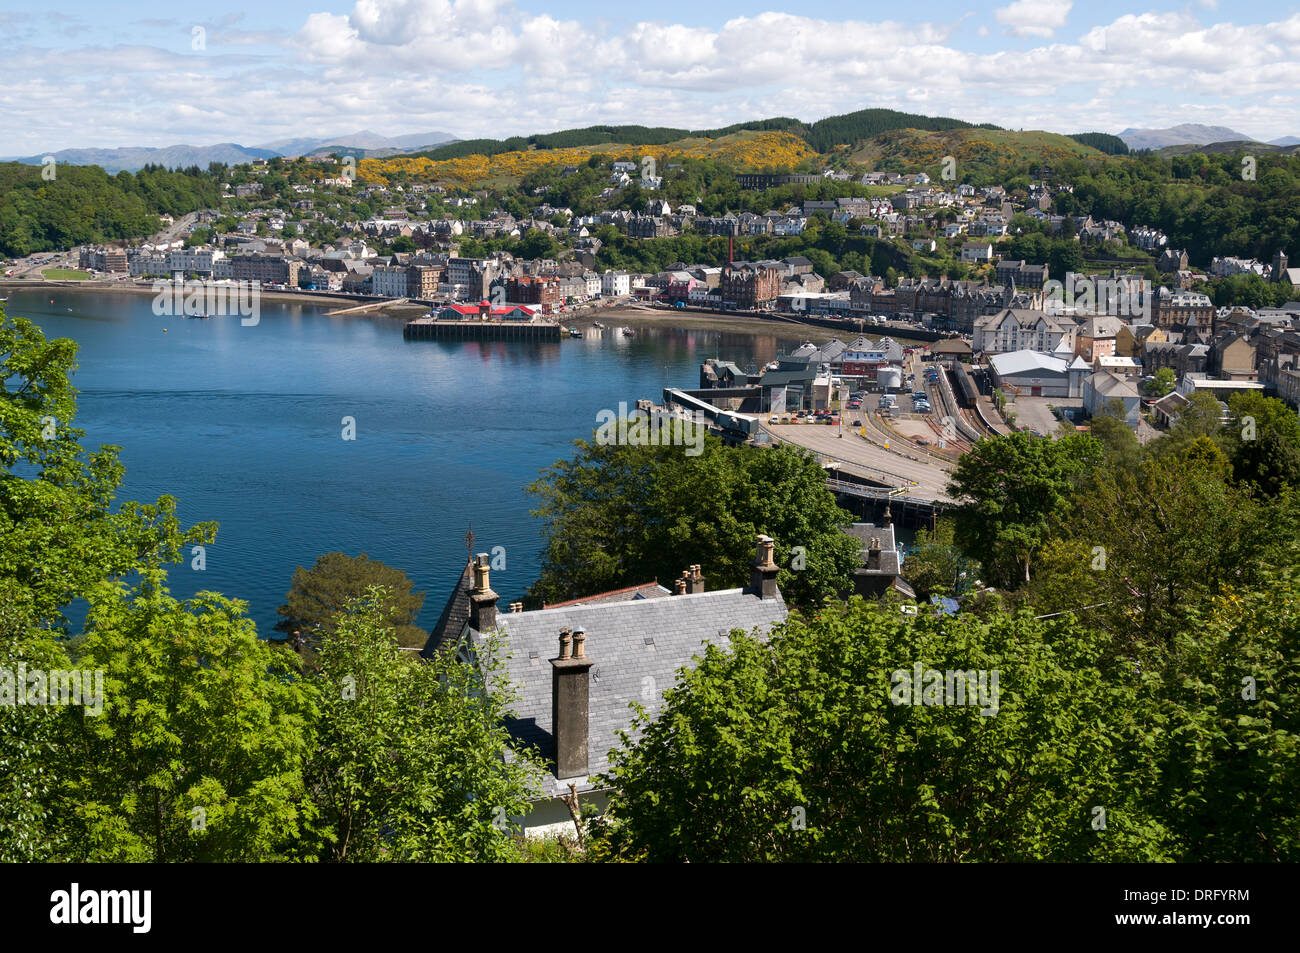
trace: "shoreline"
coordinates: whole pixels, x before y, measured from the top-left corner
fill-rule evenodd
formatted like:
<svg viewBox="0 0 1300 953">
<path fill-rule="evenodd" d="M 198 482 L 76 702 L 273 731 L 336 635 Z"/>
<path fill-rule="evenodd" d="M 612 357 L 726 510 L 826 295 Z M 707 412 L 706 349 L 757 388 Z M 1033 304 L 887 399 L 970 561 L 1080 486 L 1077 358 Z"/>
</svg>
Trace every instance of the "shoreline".
<svg viewBox="0 0 1300 953">
<path fill-rule="evenodd" d="M 856 329 L 848 328 L 841 330 L 807 324 L 793 318 L 763 318 L 650 308 L 632 303 L 620 303 L 553 315 L 552 319 L 563 327 L 590 327 L 598 320 L 607 326 L 686 331 L 710 330 L 726 333 L 797 338 L 823 343 L 837 337 L 856 336 Z M 123 282 L 99 282 L 12 279 L 0 279 L 0 290 L 6 293 L 24 289 L 47 291 L 110 294 L 155 295 L 152 286 Z M 317 306 L 324 312 L 332 309 L 357 307 L 372 302 L 359 302 L 355 299 L 308 292 L 264 291 L 261 299 L 273 303 Z M 342 317 L 382 317 L 403 322 L 427 313 L 427 306 L 414 304 L 384 305 L 374 302 L 375 307 Z M 907 338 L 899 329 L 889 329 L 886 333 L 895 338 Z"/>
</svg>

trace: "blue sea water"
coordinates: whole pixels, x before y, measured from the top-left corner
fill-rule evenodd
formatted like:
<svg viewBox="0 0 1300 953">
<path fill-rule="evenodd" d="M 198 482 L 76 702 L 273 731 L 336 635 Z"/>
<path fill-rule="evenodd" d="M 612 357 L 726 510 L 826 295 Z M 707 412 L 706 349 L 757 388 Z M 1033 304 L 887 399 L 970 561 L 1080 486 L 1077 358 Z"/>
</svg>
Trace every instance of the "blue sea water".
<svg viewBox="0 0 1300 953">
<path fill-rule="evenodd" d="M 599 411 L 644 397 L 660 400 L 664 386 L 698 387 L 698 365 L 709 356 L 758 365 L 797 344 L 799 338 L 703 331 L 643 330 L 629 339 L 610 329 L 555 343 L 403 341 L 401 320 L 371 316 L 328 316 L 318 307 L 262 303 L 260 323 L 244 327 L 237 316 L 200 320 L 155 316 L 149 295 L 42 292 L 10 291 L 6 311 L 32 319 L 50 337 L 70 337 L 79 344 L 79 417 L 85 446 L 119 445 L 126 474 L 121 500 L 151 501 L 166 493 L 176 497 L 182 522 L 217 521 L 221 529 L 200 573 L 187 562 L 171 569 L 168 585 L 178 598 L 206 588 L 246 601 L 261 634 L 270 635 L 295 569 L 330 551 L 362 553 L 405 571 L 428 596 L 419 623 L 430 627 L 465 563 L 465 531 L 472 525 L 478 552 L 505 546 L 506 569 L 492 575 L 504 603 L 520 597 L 536 576 L 542 540 L 526 488 L 548 464 L 571 453 L 574 438 L 590 437 Z M 344 440 L 344 417 L 355 420 L 355 440 Z"/>
</svg>

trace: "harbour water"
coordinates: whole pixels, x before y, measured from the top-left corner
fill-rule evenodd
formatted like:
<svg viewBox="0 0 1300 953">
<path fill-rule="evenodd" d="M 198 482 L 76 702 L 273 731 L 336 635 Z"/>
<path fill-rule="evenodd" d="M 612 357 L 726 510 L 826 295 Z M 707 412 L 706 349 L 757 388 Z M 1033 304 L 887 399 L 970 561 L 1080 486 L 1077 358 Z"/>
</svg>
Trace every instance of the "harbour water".
<svg viewBox="0 0 1300 953">
<path fill-rule="evenodd" d="M 205 588 L 247 601 L 260 633 L 270 635 L 295 569 L 330 551 L 362 553 L 405 571 L 428 596 L 419 624 L 431 626 L 465 562 L 465 532 L 472 526 L 478 552 L 505 546 L 506 570 L 492 575 L 504 603 L 521 596 L 536 576 L 541 539 L 526 486 L 548 465 L 572 452 L 572 440 L 592 435 L 599 411 L 644 397 L 659 399 L 664 386 L 697 387 L 699 364 L 710 356 L 758 366 L 800 342 L 797 336 L 649 329 L 625 338 L 614 318 L 602 318 L 611 327 L 557 342 L 404 341 L 402 320 L 364 315 L 328 317 L 316 306 L 263 303 L 259 324 L 245 327 L 237 317 L 200 320 L 155 316 L 149 295 L 9 291 L 6 311 L 32 319 L 50 337 L 70 337 L 79 343 L 79 425 L 87 447 L 118 444 L 127 471 L 121 500 L 151 501 L 163 494 L 175 495 L 183 523 L 216 520 L 221 528 L 201 573 L 181 564 L 170 571 L 170 590 L 180 598 Z M 344 440 L 347 418 L 354 422 L 355 439 Z"/>
</svg>

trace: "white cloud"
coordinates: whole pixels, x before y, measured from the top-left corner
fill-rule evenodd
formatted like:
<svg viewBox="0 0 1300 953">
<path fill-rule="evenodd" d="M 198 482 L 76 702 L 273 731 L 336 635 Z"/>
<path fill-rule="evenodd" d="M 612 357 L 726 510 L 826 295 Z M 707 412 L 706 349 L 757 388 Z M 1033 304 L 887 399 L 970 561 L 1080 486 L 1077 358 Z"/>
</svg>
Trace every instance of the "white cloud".
<svg viewBox="0 0 1300 953">
<path fill-rule="evenodd" d="M 306 134 L 339 134 L 367 127 L 389 135 L 441 129 L 465 138 L 524 134 L 599 123 L 639 123 L 700 128 L 784 114 L 808 120 L 873 106 L 1065 132 L 1198 121 L 1226 125 L 1266 138 L 1300 133 L 1300 61 L 1288 52 L 1300 39 L 1300 13 L 1271 24 L 1204 23 L 1190 10 L 1127 15 L 1080 24 L 1076 37 L 974 53 L 974 36 L 990 32 L 963 17 L 955 22 L 831 20 L 771 10 L 714 24 L 570 19 L 520 10 L 511 0 L 357 0 L 348 13 L 313 12 L 288 36 L 273 33 L 255 19 L 209 26 L 205 52 L 191 52 L 188 30 L 161 30 L 157 46 L 142 38 L 127 46 L 68 39 L 63 21 L 43 31 L 34 17 L 0 16 L 18 34 L 6 51 L 7 83 L 0 87 L 0 126 L 7 132 L 6 154 L 28 154 L 72 146 L 155 145 L 233 141 L 249 145 Z M 1022 0 L 995 13 L 1008 32 L 1050 37 L 1065 24 L 1071 3 Z M 97 117 L 92 127 L 76 119 L 89 111 Z"/>
<path fill-rule="evenodd" d="M 1008 6 L 995 10 L 995 19 L 1006 27 L 1006 31 L 1017 36 L 1032 36 L 1051 37 L 1056 30 L 1064 26 L 1073 4 L 1072 0 L 1018 0 Z"/>
</svg>

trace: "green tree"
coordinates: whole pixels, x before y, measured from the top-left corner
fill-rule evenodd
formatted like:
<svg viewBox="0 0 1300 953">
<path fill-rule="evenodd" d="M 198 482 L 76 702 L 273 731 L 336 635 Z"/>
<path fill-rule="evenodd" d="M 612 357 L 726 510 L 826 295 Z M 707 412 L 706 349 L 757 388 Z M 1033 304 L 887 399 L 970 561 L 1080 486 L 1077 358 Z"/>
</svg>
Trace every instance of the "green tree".
<svg viewBox="0 0 1300 953">
<path fill-rule="evenodd" d="M 1300 485 L 1300 418 L 1281 401 L 1255 392 L 1248 392 L 1231 396 L 1227 404 L 1235 422 L 1221 430 L 1221 443 L 1232 465 L 1234 480 L 1251 485 L 1266 496 L 1277 496 L 1285 487 Z"/>
<path fill-rule="evenodd" d="M 696 667 L 685 670 L 654 718 L 642 711 L 635 724 L 640 737 L 612 755 L 610 812 L 595 832 L 602 849 L 618 857 L 660 861 L 917 861 L 1150 860 L 1167 858 L 1171 835 L 1155 821 L 1143 791 L 1157 777 L 1150 756 L 1160 732 L 1150 730 L 1132 679 L 1115 678 L 1096 664 L 1096 634 L 1072 621 L 1037 622 L 1026 615 L 927 617 L 908 621 L 894 610 L 856 600 L 809 618 L 794 616 L 766 641 L 733 632 L 730 650 L 709 646 Z M 986 673 L 984 705 L 935 705 L 948 688 L 941 674 L 938 699 L 916 706 L 906 688 L 917 663 L 925 670 Z M 1096 805 L 1106 805 L 1105 835 L 1093 828 Z M 992 704 L 991 671 L 999 672 L 999 702 Z"/>
<path fill-rule="evenodd" d="M 378 587 L 386 593 L 384 604 L 384 623 L 394 630 L 399 644 L 406 647 L 422 646 L 427 639 L 427 633 L 414 624 L 423 606 L 426 593 L 413 591 L 414 583 L 406 574 L 362 553 L 354 558 L 337 551 L 321 555 L 310 570 L 298 566 L 285 602 L 276 610 L 282 620 L 275 625 L 277 630 L 290 634 L 298 631 L 315 647 L 331 635 L 347 607 L 373 587 Z"/>
<path fill-rule="evenodd" d="M 955 544 L 955 536 L 952 522 L 945 519 L 937 522 L 934 532 L 924 528 L 918 531 L 913 548 L 908 552 L 903 567 L 903 576 L 913 588 L 920 601 L 928 601 L 931 595 L 959 596 L 974 582 L 978 571 L 976 564 L 966 557 Z"/>
<path fill-rule="evenodd" d="M 1300 823 L 1292 795 L 1300 781 L 1300 709 L 1293 702 L 1300 690 L 1300 592 L 1297 584 L 1293 548 L 1291 566 L 1270 570 L 1251 587 L 1229 586 L 1214 601 L 1202 624 L 1184 626 L 1179 632 L 1172 665 L 1163 672 L 1160 719 L 1169 729 L 1161 734 L 1167 745 L 1157 783 L 1149 799 L 1178 834 L 1180 859 L 1196 862 L 1294 862 L 1300 858 Z"/>
<path fill-rule="evenodd" d="M 244 615 L 245 604 L 208 592 L 182 603 L 168 596 L 161 571 L 146 571 L 140 587 L 129 592 L 120 584 L 106 583 L 95 590 L 75 667 L 104 673 L 101 714 L 89 708 L 58 708 L 62 736 L 52 755 L 59 784 L 54 811 L 68 831 L 65 859 L 81 861 L 254 861 L 290 859 L 305 849 L 315 810 L 304 794 L 302 767 L 309 750 L 315 713 L 312 692 L 299 678 L 297 654 L 258 638 L 253 622 Z"/>
<path fill-rule="evenodd" d="M 1154 453 L 1182 452 L 1201 437 L 1215 438 L 1220 431 L 1223 409 L 1219 401 L 1213 394 L 1200 391 L 1190 394 L 1188 405 L 1182 409 L 1167 434 L 1151 448 Z"/>
<path fill-rule="evenodd" d="M 60 724 L 45 709 L 10 703 L 0 704 L 0 862 L 45 862 L 62 854 L 66 847 L 67 832 L 52 812 L 51 803 L 57 780 L 50 768 L 51 753 L 58 748 Z M 64 645 L 52 639 L 36 625 L 12 580 L 0 580 L 0 673 L 18 673 L 22 664 L 30 671 L 68 670 L 68 660 Z M 25 691 L 27 686 L 20 682 L 10 690 Z"/>
<path fill-rule="evenodd" d="M 1129 466 L 1136 464 L 1141 452 L 1141 448 L 1134 431 L 1127 422 L 1123 403 L 1116 399 L 1109 402 L 1102 408 L 1102 412 L 1093 418 L 1090 423 L 1090 434 L 1105 447 L 1107 457 L 1112 465 Z"/>
<path fill-rule="evenodd" d="M 1058 440 L 1041 439 L 1022 432 L 980 440 L 970 452 L 961 457 L 950 478 L 949 493 L 959 502 L 954 511 L 956 541 L 963 550 L 983 564 L 988 581 L 1007 588 L 1029 582 L 1034 554 L 1048 534 L 1050 521 L 1063 507 L 1074 488 L 1102 459 L 1102 445 L 1087 435 L 1068 436 Z"/>
<path fill-rule="evenodd" d="M 1162 367 L 1156 371 L 1152 379 L 1143 383 L 1143 389 L 1148 396 L 1156 398 L 1163 397 L 1172 391 L 1176 385 L 1177 381 L 1176 373 L 1172 368 Z"/>
<path fill-rule="evenodd" d="M 500 646 L 492 640 L 477 649 L 478 670 L 450 656 L 425 661 L 399 651 L 387 621 L 387 592 L 374 588 L 347 607 L 332 635 L 321 648 L 315 684 L 319 691 L 318 745 L 308 772 L 313 799 L 319 805 L 327 841 L 323 859 L 338 861 L 491 861 L 508 859 L 515 854 L 508 819 L 525 815 L 541 763 L 527 750 L 515 750 L 503 725 L 512 699 L 501 675 Z"/>
<path fill-rule="evenodd" d="M 698 456 L 687 454 L 683 446 L 641 446 L 629 443 L 625 425 L 616 441 L 578 441 L 575 457 L 552 464 L 529 489 L 542 501 L 534 514 L 544 520 L 545 545 L 540 576 L 530 591 L 532 599 L 555 602 L 656 579 L 667 584 L 691 564 L 700 564 L 711 588 L 748 585 L 757 534 L 769 534 L 776 542 L 776 559 L 784 567 L 778 581 L 786 599 L 808 606 L 845 589 L 860 554 L 857 543 L 840 530 L 853 517 L 838 507 L 825 482 L 825 472 L 809 453 L 787 445 L 774 448 L 727 447 L 714 437 L 705 438 Z"/>
<path fill-rule="evenodd" d="M 1134 468 L 1100 468 L 1076 497 L 1067 522 L 1068 535 L 1086 545 L 1098 585 L 1110 604 L 1094 616 L 1119 637 L 1163 648 L 1172 645 L 1177 633 L 1194 624 L 1210 597 L 1226 584 L 1247 584 L 1256 571 L 1265 529 L 1247 493 L 1227 482 L 1226 460 L 1207 439 L 1208 455 L 1195 444 L 1192 451 L 1153 455 Z"/>
</svg>

